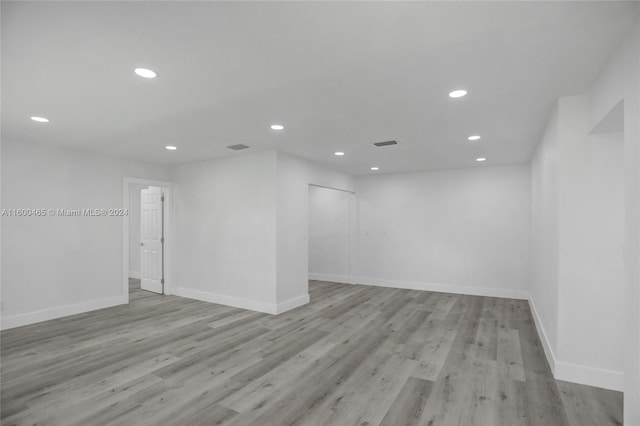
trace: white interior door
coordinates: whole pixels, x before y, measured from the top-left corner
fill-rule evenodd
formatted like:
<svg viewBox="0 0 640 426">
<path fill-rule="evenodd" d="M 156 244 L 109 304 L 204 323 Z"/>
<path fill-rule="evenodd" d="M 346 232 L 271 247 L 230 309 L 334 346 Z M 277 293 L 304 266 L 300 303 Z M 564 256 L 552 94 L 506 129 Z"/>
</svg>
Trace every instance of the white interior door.
<svg viewBox="0 0 640 426">
<path fill-rule="evenodd" d="M 158 187 L 150 187 L 141 191 L 141 221 L 140 225 L 141 233 L 141 289 L 163 294 L 163 199 L 162 188 Z"/>
</svg>

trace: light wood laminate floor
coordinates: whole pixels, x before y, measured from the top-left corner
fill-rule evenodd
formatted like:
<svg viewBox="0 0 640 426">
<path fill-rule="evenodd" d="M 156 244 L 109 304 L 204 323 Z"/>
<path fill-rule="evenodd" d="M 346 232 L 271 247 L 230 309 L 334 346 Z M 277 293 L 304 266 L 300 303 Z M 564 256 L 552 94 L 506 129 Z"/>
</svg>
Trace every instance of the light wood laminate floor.
<svg viewBox="0 0 640 426">
<path fill-rule="evenodd" d="M 310 282 L 311 303 L 278 316 L 263 314 L 172 296 L 161 296 L 142 291 L 133 280 L 130 304 L 4 331 L 1 337 L 1 425 L 217 425 L 429 425 L 498 425 L 601 426 L 621 424 L 622 394 L 553 380 L 526 301 L 316 282 Z"/>
</svg>

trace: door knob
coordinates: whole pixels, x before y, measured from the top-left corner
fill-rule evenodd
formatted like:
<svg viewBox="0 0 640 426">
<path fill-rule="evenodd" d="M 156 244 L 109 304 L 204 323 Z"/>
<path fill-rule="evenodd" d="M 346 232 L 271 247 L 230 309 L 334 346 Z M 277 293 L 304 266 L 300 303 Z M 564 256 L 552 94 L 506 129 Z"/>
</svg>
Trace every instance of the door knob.
<svg viewBox="0 0 640 426">
<path fill-rule="evenodd" d="M 142 242 L 140 242 L 140 246 L 144 246 L 144 243 Z"/>
</svg>

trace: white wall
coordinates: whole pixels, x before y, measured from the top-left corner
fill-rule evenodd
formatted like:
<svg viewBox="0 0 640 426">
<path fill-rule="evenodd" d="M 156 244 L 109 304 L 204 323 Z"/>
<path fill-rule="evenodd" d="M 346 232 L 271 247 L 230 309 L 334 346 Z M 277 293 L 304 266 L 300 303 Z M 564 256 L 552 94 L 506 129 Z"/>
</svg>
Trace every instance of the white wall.
<svg viewBox="0 0 640 426">
<path fill-rule="evenodd" d="M 595 125 L 622 100 L 624 109 L 624 167 L 625 239 L 624 243 L 625 254 L 626 290 L 624 294 L 626 305 L 624 323 L 627 332 L 624 340 L 625 368 L 624 418 L 625 424 L 636 426 L 640 425 L 640 352 L 640 16 L 638 22 L 625 41 L 613 55 L 609 63 L 602 71 L 590 94 L 591 125 Z"/>
<path fill-rule="evenodd" d="M 552 113 L 543 137 L 534 154 L 531 165 L 532 183 L 532 196 L 531 273 L 530 292 L 532 301 L 531 306 L 541 339 L 544 345 L 547 356 L 552 358 L 557 350 L 558 334 L 559 263 L 558 220 L 559 185 L 558 180 L 558 158 L 559 154 L 558 141 L 558 107 Z"/>
<path fill-rule="evenodd" d="M 530 196 L 530 171 L 528 165 L 503 167 L 486 167 L 419 173 L 358 177 L 356 183 L 358 206 L 357 254 L 354 265 L 356 282 L 418 289 L 525 298 L 529 280 Z"/>
<path fill-rule="evenodd" d="M 328 281 L 349 282 L 351 259 L 351 221 L 354 197 L 354 193 L 316 186 L 310 185 L 309 190 L 309 278 Z"/>
<path fill-rule="evenodd" d="M 588 104 L 586 96 L 559 99 L 560 115 L 559 140 L 560 157 L 559 178 L 559 308 L 559 334 L 556 370 L 557 377 L 570 381 L 603 380 L 594 384 L 623 389 L 623 371 L 625 290 L 623 246 L 624 238 L 624 157 L 622 135 L 589 135 Z M 598 345 L 593 346 L 594 336 L 598 338 Z M 594 308 L 600 314 L 594 316 Z"/>
<path fill-rule="evenodd" d="M 141 190 L 148 187 L 146 185 L 136 184 L 130 184 L 129 187 L 129 277 L 134 278 L 140 278 L 141 267 L 140 250 L 140 245 L 141 240 L 140 235 L 140 228 L 141 214 L 140 210 L 141 196 Z"/>
<path fill-rule="evenodd" d="M 2 327 L 7 328 L 114 305 L 126 301 L 122 285 L 122 221 L 123 217 L 2 217 L 2 297 L 4 304 Z M 71 209 L 94 208 L 121 208 L 123 204 L 122 192 L 124 176 L 163 180 L 168 177 L 166 168 L 85 153 L 76 150 L 24 142 L 3 141 L 2 151 L 2 208 L 58 208 Z"/>
<path fill-rule="evenodd" d="M 176 256 L 175 260 L 176 294 L 199 299 L 266 312 L 274 312 L 276 302 L 276 152 L 248 153 L 239 156 L 178 166 L 171 169 L 175 191 Z"/>
<path fill-rule="evenodd" d="M 589 106 L 587 96 L 560 98 L 532 162 L 532 264 L 531 303 L 550 364 L 556 378 L 564 380 L 621 390 L 623 386 L 623 372 L 625 289 L 623 251 L 624 229 L 624 180 L 622 135 L 590 135 Z"/>
<path fill-rule="evenodd" d="M 640 413 L 637 402 L 640 398 L 639 370 L 640 356 L 640 339 L 638 310 L 640 218 L 639 201 L 640 135 L 639 115 L 640 35 L 636 27 L 605 68 L 588 96 L 561 98 L 532 163 L 533 181 L 533 199 L 534 235 L 532 247 L 533 266 L 531 294 L 548 357 L 556 378 L 586 384 L 625 391 L 625 424 L 640 425 Z M 557 266 L 553 259 L 552 250 L 557 250 Z"/>
<path fill-rule="evenodd" d="M 350 191 L 354 191 L 354 180 L 352 176 L 341 173 L 285 153 L 277 152 L 278 171 L 277 246 L 277 273 L 279 310 L 284 310 L 308 300 L 309 244 L 308 238 L 309 226 L 309 184 Z"/>
<path fill-rule="evenodd" d="M 178 295 L 271 313 L 279 313 L 308 302 L 308 183 L 331 185 L 340 188 L 353 189 L 352 178 L 281 152 L 270 151 L 173 167 L 172 173 L 175 190 L 175 209 L 177 240 L 175 269 Z"/>
</svg>

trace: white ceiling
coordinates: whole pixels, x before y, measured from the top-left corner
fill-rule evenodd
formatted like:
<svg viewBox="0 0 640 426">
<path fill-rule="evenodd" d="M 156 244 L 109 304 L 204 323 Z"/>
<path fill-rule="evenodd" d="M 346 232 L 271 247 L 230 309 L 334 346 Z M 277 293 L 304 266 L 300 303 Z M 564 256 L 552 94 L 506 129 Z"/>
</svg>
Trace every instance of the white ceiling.
<svg viewBox="0 0 640 426">
<path fill-rule="evenodd" d="M 585 93 L 638 14 L 638 2 L 623 2 L 119 2 L 2 2 L 2 137 L 70 146 L 154 163 L 175 164 L 246 153 L 252 150 L 280 149 L 353 174 L 371 173 L 369 167 L 377 164 L 383 173 L 477 166 L 476 156 L 489 158 L 482 166 L 528 162 L 555 101 L 560 96 Z M 146 66 L 160 73 L 157 79 L 145 80 L 132 73 L 137 66 Z M 469 90 L 468 96 L 455 100 L 446 95 L 457 87 Z M 375 149 L 373 142 L 398 139 L 400 146 Z M 242 142 L 252 149 L 234 153 L 224 147 Z M 28 118 L 34 115 L 49 117 L 51 124 L 35 123 Z M 284 123 L 285 130 L 278 132 L 269 129 L 270 123 Z M 480 142 L 468 143 L 467 135 L 482 134 Z M 178 145 L 178 151 L 165 151 L 164 145 Z M 337 150 L 347 153 L 343 158 L 332 155 Z"/>
</svg>

